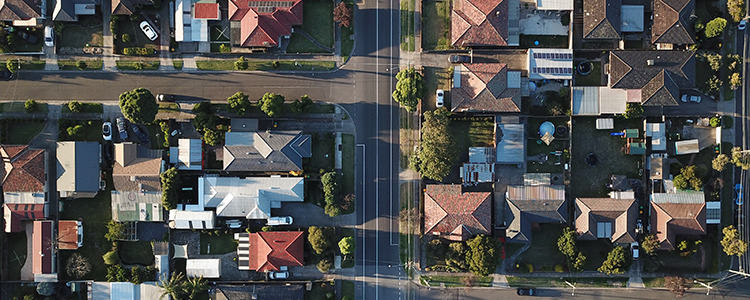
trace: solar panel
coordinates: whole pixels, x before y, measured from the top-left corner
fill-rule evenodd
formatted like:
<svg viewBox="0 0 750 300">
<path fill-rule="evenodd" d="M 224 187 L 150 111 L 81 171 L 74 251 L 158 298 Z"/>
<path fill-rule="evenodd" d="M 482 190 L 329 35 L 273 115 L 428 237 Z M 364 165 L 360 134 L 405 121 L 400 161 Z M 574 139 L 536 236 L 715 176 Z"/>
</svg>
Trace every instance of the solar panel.
<svg viewBox="0 0 750 300">
<path fill-rule="evenodd" d="M 532 56 L 535 59 L 540 59 L 561 60 L 570 60 L 574 59 L 572 53 L 561 53 L 557 52 L 549 53 L 544 52 L 540 53 L 538 52 L 534 52 Z"/>
</svg>

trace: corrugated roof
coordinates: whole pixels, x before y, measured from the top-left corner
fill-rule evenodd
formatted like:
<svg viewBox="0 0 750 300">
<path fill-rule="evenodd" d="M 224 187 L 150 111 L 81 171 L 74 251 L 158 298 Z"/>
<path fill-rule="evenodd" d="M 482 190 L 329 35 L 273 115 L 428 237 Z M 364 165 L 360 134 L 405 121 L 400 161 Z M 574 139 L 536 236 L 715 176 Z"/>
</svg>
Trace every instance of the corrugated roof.
<svg viewBox="0 0 750 300">
<path fill-rule="evenodd" d="M 247 178 L 206 176 L 199 178 L 198 205 L 195 209 L 202 210 L 206 208 L 216 208 L 217 217 L 245 217 L 251 219 L 265 219 L 271 217 L 271 208 L 282 202 L 304 202 L 304 181 L 302 177 L 245 177 Z"/>
<path fill-rule="evenodd" d="M 57 187 L 58 191 L 67 192 L 95 192 L 99 191 L 100 171 L 98 162 L 101 155 L 101 145 L 97 142 L 57 142 L 57 149 L 56 153 L 57 159 Z M 98 163 L 91 163 L 95 161 Z"/>
<path fill-rule="evenodd" d="M 496 125 L 495 133 L 496 151 L 496 163 L 503 164 L 514 164 L 523 162 L 525 160 L 526 150 L 526 141 L 524 137 L 525 131 L 525 124 L 499 124 Z"/>
<path fill-rule="evenodd" d="M 220 278 L 221 274 L 221 259 L 187 259 L 186 264 L 186 275 L 192 277 L 215 278 Z"/>
<path fill-rule="evenodd" d="M 193 211 L 171 210 L 169 212 L 169 227 L 173 229 L 212 229 L 216 227 L 214 225 L 215 219 L 213 211 Z"/>
</svg>

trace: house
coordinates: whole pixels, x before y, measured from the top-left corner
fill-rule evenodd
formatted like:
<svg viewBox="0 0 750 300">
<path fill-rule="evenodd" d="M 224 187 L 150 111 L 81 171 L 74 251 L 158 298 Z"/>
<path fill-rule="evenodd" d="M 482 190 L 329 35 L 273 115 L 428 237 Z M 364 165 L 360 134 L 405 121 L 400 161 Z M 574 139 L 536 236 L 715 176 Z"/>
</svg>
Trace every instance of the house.
<svg viewBox="0 0 750 300">
<path fill-rule="evenodd" d="M 100 188 L 101 174 L 99 163 L 101 160 L 101 145 L 97 142 L 67 142 L 57 142 L 56 160 L 57 164 L 57 188 L 61 198 L 93 198 L 98 192 Z"/>
<path fill-rule="evenodd" d="M 585 0 L 583 4 L 583 39 L 595 39 L 618 40 L 622 38 L 621 31 L 621 12 L 622 0 Z"/>
<path fill-rule="evenodd" d="M 129 142 L 117 143 L 114 146 L 114 157 L 115 161 L 112 172 L 113 180 L 113 190 L 122 191 L 135 191 L 145 193 L 155 193 L 161 195 L 161 189 L 160 174 L 162 170 L 162 166 L 161 151 L 148 149 L 138 144 Z"/>
<path fill-rule="evenodd" d="M 153 5 L 155 0 L 111 0 L 111 9 L 113 10 L 110 12 L 114 15 L 130 15 L 134 14 L 139 7 L 145 5 Z"/>
<path fill-rule="evenodd" d="M 56 252 L 53 245 L 55 238 L 54 222 L 50 220 L 42 220 L 40 221 L 34 221 L 32 235 L 32 250 L 30 253 L 32 256 L 32 270 L 35 282 L 57 282 L 56 257 Z"/>
<path fill-rule="evenodd" d="M 694 51 L 655 51 L 610 51 L 609 62 L 605 70 L 608 75 L 608 84 L 609 88 L 623 89 L 627 90 L 627 97 L 620 101 L 640 103 L 644 106 L 675 106 L 679 105 L 680 92 L 684 90 L 692 90 L 695 86 L 695 62 Z"/>
<path fill-rule="evenodd" d="M 495 149 L 491 147 L 469 147 L 469 163 L 464 163 L 459 172 L 461 178 L 464 183 L 472 183 L 493 182 L 495 177 Z"/>
<path fill-rule="evenodd" d="M 657 49 L 664 50 L 672 50 L 675 45 L 688 45 L 695 44 L 694 35 L 694 23 L 690 20 L 695 10 L 695 0 L 653 0 L 653 23 L 651 39 L 652 44 L 656 45 Z"/>
<path fill-rule="evenodd" d="M 651 220 L 650 218 L 651 233 L 655 234 L 659 243 L 658 249 L 663 250 L 674 250 L 677 245 L 677 236 L 697 236 L 706 234 L 707 216 L 707 211 L 704 192 L 699 192 L 656 193 L 651 194 L 650 211 Z"/>
<path fill-rule="evenodd" d="M 0 157 L 2 157 L 2 182 L 4 205 L 5 232 L 18 232 L 23 231 L 22 221 L 45 219 L 48 213 L 47 209 L 46 194 L 48 188 L 46 182 L 46 151 L 33 149 L 25 145 L 12 146 L 3 144 L 0 148 Z"/>
<path fill-rule="evenodd" d="M 451 44 L 455 47 L 494 46 L 519 46 L 519 16 L 520 2 L 517 0 L 457 0 L 453 2 L 451 18 Z"/>
<path fill-rule="evenodd" d="M 112 219 L 119 222 L 163 222 L 164 218 L 161 192 L 121 191 L 111 190 L 111 199 Z"/>
<path fill-rule="evenodd" d="M 78 248 L 83 246 L 83 226 L 82 221 L 60 220 L 58 223 L 58 248 L 62 250 L 77 250 Z"/>
<path fill-rule="evenodd" d="M 282 38 L 289 38 L 293 30 L 292 26 L 302 24 L 303 8 L 303 0 L 276 1 L 254 0 L 228 0 L 228 14 L 230 22 L 232 44 L 243 47 L 276 47 L 280 45 Z"/>
<path fill-rule="evenodd" d="M 48 215 L 48 206 L 44 203 L 39 204 L 37 203 L 28 204 L 14 203 L 7 203 L 3 205 L 5 225 L 5 232 L 11 233 L 12 232 L 19 232 L 24 231 L 23 221 L 41 220 L 46 218 Z"/>
<path fill-rule="evenodd" d="M 128 282 L 92 282 L 89 286 L 90 292 L 89 290 L 90 299 L 101 300 L 131 300 L 154 299 L 158 299 L 162 297 L 163 289 L 159 286 L 157 282 L 146 282 L 139 284 L 135 284 Z M 162 298 L 165 299 L 171 298 L 169 296 Z"/>
<path fill-rule="evenodd" d="M 211 279 L 215 279 L 220 278 L 221 274 L 221 259 L 217 258 L 213 259 L 186 259 L 186 275 L 190 277 L 201 277 Z"/>
<path fill-rule="evenodd" d="M 529 74 L 529 79 L 538 80 L 547 80 L 551 79 L 558 80 L 571 80 L 573 72 L 573 49 L 536 48 L 534 49 L 528 49 L 527 62 Z"/>
<path fill-rule="evenodd" d="M 178 147 L 170 147 L 169 158 L 171 164 L 176 165 L 179 170 L 203 170 L 203 163 L 202 140 L 198 139 L 178 139 Z"/>
<path fill-rule="evenodd" d="M 215 300 L 245 300 L 250 298 L 261 299 L 275 299 L 298 300 L 303 300 L 305 292 L 303 284 L 258 284 L 257 285 L 245 284 L 238 285 L 220 284 L 214 285 L 216 296 Z"/>
<path fill-rule="evenodd" d="M 507 226 L 506 231 L 506 237 L 512 242 L 530 242 L 532 228 L 537 226 L 541 223 L 565 223 L 567 216 L 567 207 L 565 199 L 565 185 L 508 185 L 506 193 L 506 198 L 507 204 L 505 225 Z"/>
<path fill-rule="evenodd" d="M 45 17 L 42 15 L 43 7 L 46 9 L 46 2 L 39 0 L 4 0 L 0 2 L 0 21 L 5 21 L 12 22 L 13 26 L 24 26 L 33 27 L 41 24 L 41 20 Z"/>
<path fill-rule="evenodd" d="M 169 227 L 173 229 L 211 229 L 215 228 L 215 213 L 212 211 L 195 211 L 173 210 L 175 209 L 169 211 Z"/>
<path fill-rule="evenodd" d="M 279 271 L 283 268 L 304 265 L 304 243 L 303 232 L 299 231 L 294 232 L 286 231 L 273 231 L 269 232 L 245 233 L 234 234 L 239 243 L 237 250 L 239 270 L 251 270 L 259 272 Z"/>
<path fill-rule="evenodd" d="M 477 63 L 473 64 L 462 64 L 454 67 L 453 85 L 451 91 L 451 111 L 456 112 L 479 113 L 519 113 L 521 106 L 521 71 L 509 71 L 507 64 L 499 63 Z"/>
<path fill-rule="evenodd" d="M 496 118 L 495 134 L 496 162 L 498 164 L 515 164 L 524 163 L 526 156 L 525 124 L 506 124 L 502 123 Z"/>
<path fill-rule="evenodd" d="M 626 99 L 628 99 L 628 90 L 611 88 L 606 86 L 574 86 L 571 93 L 572 101 L 572 115 L 577 116 L 621 115 L 625 113 L 626 109 Z"/>
<path fill-rule="evenodd" d="M 77 22 L 79 15 L 96 15 L 96 7 L 99 3 L 99 0 L 56 0 L 52 16 L 52 21 L 65 22 Z"/>
<path fill-rule="evenodd" d="M 579 240 L 586 240 L 609 239 L 612 243 L 621 244 L 628 244 L 636 241 L 636 220 L 638 217 L 638 210 L 637 203 L 634 198 L 628 199 L 618 199 L 611 197 L 609 198 L 576 198 L 575 207 L 575 225 L 577 234 Z"/>
<path fill-rule="evenodd" d="M 475 235 L 484 234 L 489 234 L 491 230 L 492 217 L 491 213 L 492 207 L 491 192 L 462 192 L 461 185 L 427 185 L 425 189 L 424 202 L 425 217 L 424 226 L 424 233 L 455 241 L 464 241 Z"/>
<path fill-rule="evenodd" d="M 254 132 L 235 132 L 231 131 L 226 133 L 223 157 L 224 171 L 267 172 L 286 172 L 302 170 L 302 158 L 312 157 L 311 136 L 302 134 L 301 131 L 276 131 Z"/>
<path fill-rule="evenodd" d="M 215 0 L 211 1 L 205 0 L 195 3 L 191 0 L 177 0 L 175 3 L 174 29 L 175 41 L 180 42 L 209 42 L 209 28 L 208 21 L 220 20 L 221 14 L 220 15 L 219 5 Z"/>
</svg>

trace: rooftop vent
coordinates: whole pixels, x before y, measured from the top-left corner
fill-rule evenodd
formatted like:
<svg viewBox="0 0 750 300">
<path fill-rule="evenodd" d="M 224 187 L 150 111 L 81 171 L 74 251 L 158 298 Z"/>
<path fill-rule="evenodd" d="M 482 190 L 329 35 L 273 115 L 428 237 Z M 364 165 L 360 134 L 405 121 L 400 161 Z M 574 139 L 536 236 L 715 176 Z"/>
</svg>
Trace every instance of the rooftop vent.
<svg viewBox="0 0 750 300">
<path fill-rule="evenodd" d="M 650 66 L 654 66 L 655 62 L 653 59 L 649 59 L 648 61 L 647 59 L 647 65 Z"/>
</svg>

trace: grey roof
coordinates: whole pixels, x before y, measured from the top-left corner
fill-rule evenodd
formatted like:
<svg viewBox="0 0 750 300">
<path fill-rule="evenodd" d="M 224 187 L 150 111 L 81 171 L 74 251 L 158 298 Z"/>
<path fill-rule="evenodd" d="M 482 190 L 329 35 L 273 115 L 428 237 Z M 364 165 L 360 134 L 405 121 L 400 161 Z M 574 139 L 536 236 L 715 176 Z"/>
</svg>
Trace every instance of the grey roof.
<svg viewBox="0 0 750 300">
<path fill-rule="evenodd" d="M 215 286 L 216 290 L 216 300 L 247 300 L 256 299 L 261 300 L 270 299 L 277 300 L 281 299 L 290 300 L 304 300 L 304 292 L 303 285 L 299 284 L 269 284 L 247 285 L 228 285 L 222 284 Z M 253 294 L 258 297 L 253 298 Z"/>
<path fill-rule="evenodd" d="M 271 215 L 271 208 L 278 208 L 282 202 L 304 202 L 304 180 L 300 177 L 245 177 L 247 178 L 206 176 L 198 178 L 199 182 L 198 188 L 199 204 L 204 206 L 197 209 L 210 208 L 216 208 L 216 215 L 220 217 L 245 217 L 249 219 L 268 219 Z"/>
<path fill-rule="evenodd" d="M 644 105 L 659 106 L 678 105 L 679 90 L 694 89 L 695 81 L 695 60 L 693 51 L 611 51 L 609 59 L 609 83 L 611 88 L 632 89 L 641 89 L 641 100 Z M 649 65 L 650 60 L 653 64 Z"/>
<path fill-rule="evenodd" d="M 690 17 L 693 13 L 695 9 L 695 0 L 654 0 L 653 5 L 654 12 L 652 32 L 652 43 L 663 43 L 684 45 L 685 44 L 694 44 L 693 33 L 693 26 L 690 21 Z"/>
<path fill-rule="evenodd" d="M 584 0 L 584 28 L 583 37 L 587 39 L 621 39 L 621 16 L 620 14 L 621 0 Z"/>
<path fill-rule="evenodd" d="M 526 149 L 525 151 L 526 141 L 524 136 L 525 130 L 525 124 L 497 124 L 495 131 L 496 151 L 496 163 L 503 164 L 523 163 L 525 159 Z"/>
<path fill-rule="evenodd" d="M 507 205 L 506 210 L 506 236 L 512 241 L 531 241 L 531 228 L 530 223 L 562 223 L 566 222 L 567 214 L 567 207 L 564 195 L 564 186 L 548 185 L 541 185 L 539 186 L 508 186 L 508 191 L 506 194 Z"/>
<path fill-rule="evenodd" d="M 702 191 L 700 192 L 681 191 L 676 193 L 653 193 L 651 196 L 651 202 L 656 203 L 670 203 L 693 204 L 700 204 L 705 203 L 705 195 Z"/>
<path fill-rule="evenodd" d="M 98 162 L 100 155 L 100 146 L 98 142 L 58 142 L 56 154 L 57 158 L 57 191 L 80 192 L 95 192 L 99 190 L 99 181 L 100 171 Z"/>
<path fill-rule="evenodd" d="M 264 132 L 228 132 L 225 137 L 224 156 L 224 171 L 297 171 L 302 169 L 302 158 L 312 156 L 311 143 L 311 136 L 302 134 L 301 131 L 268 131 Z"/>
<path fill-rule="evenodd" d="M 74 22 L 78 19 L 75 13 L 75 0 L 56 0 L 53 15 L 53 21 L 61 21 Z"/>
<path fill-rule="evenodd" d="M 230 128 L 232 132 L 253 132 L 258 130 L 258 119 L 240 118 L 232 118 Z"/>
</svg>

